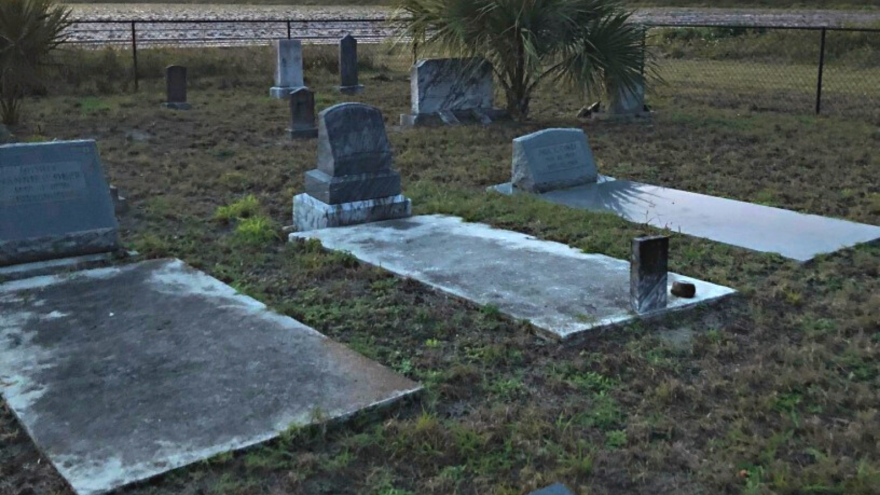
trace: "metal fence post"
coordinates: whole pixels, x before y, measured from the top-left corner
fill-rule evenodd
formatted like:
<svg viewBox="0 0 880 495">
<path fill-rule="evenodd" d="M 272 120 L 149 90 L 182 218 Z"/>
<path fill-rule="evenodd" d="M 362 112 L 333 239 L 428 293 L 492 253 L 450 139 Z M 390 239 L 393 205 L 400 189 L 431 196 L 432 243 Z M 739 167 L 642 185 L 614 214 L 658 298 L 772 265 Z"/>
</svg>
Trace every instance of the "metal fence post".
<svg viewBox="0 0 880 495">
<path fill-rule="evenodd" d="M 291 39 L 291 33 L 292 35 L 291 26 L 291 21 L 289 20 L 287 20 L 287 38 L 290 39 Z"/>
<path fill-rule="evenodd" d="M 132 51 L 133 57 L 133 69 L 134 89 L 136 93 L 139 88 L 138 64 L 137 53 L 136 26 L 136 22 L 132 20 L 131 25 Z"/>
<path fill-rule="evenodd" d="M 821 31 L 820 54 L 818 70 L 816 102 L 815 111 L 818 116 L 821 111 L 821 103 L 824 67 L 826 39 L 826 28 L 823 27 Z"/>
</svg>

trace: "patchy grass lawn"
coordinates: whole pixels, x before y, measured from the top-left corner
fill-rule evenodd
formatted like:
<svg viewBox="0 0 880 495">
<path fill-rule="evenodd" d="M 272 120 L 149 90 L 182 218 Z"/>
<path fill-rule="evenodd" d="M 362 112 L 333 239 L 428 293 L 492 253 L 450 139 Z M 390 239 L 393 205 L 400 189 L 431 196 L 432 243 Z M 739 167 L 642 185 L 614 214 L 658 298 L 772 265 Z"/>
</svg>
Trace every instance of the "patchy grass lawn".
<svg viewBox="0 0 880 495">
<path fill-rule="evenodd" d="M 190 68 L 192 112 L 161 110 L 161 80 L 145 79 L 140 94 L 85 95 L 81 90 L 27 102 L 28 121 L 14 132 L 23 140 L 95 138 L 111 182 L 126 191 L 133 208 L 120 218 L 125 243 L 146 258 L 175 256 L 427 386 L 424 398 L 378 417 L 361 417 L 344 426 L 294 431 L 266 445 L 212 459 L 122 491 L 126 495 L 217 494 L 517 494 L 560 480 L 580 494 L 796 494 L 876 494 L 880 485 L 880 246 L 861 246 L 805 265 L 673 233 L 671 270 L 738 288 L 743 296 L 722 304 L 603 334 L 572 348 L 538 340 L 526 324 L 505 319 L 493 309 L 473 306 L 312 244 L 285 244 L 280 227 L 291 223 L 291 197 L 302 189 L 304 172 L 315 165 L 315 142 L 287 140 L 285 104 L 268 98 L 271 70 L 202 75 Z M 829 117 L 819 118 L 703 106 L 655 97 L 656 117 L 648 124 L 581 123 L 572 117 L 585 101 L 550 87 L 536 99 L 532 123 L 400 131 L 394 124 L 408 105 L 408 74 L 377 64 L 361 75 L 367 91 L 355 99 L 377 106 L 385 115 L 398 169 L 417 213 L 448 213 L 624 259 L 631 237 L 656 230 L 606 215 L 568 209 L 528 198 L 486 194 L 485 187 L 509 179 L 511 139 L 547 126 L 578 126 L 586 130 L 603 174 L 880 225 L 880 132 L 875 121 Z M 71 493 L 4 406 L 0 415 L 0 493 Z M 345 99 L 332 90 L 336 77 L 317 67 L 307 75 L 321 109 Z"/>
</svg>

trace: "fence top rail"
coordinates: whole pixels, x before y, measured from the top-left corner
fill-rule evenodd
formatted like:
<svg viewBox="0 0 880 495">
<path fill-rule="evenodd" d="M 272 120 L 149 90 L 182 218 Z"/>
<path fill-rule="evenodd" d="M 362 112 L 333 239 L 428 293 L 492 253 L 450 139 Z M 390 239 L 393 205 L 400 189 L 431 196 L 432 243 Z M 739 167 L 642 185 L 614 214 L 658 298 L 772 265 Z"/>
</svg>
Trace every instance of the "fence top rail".
<svg viewBox="0 0 880 495">
<path fill-rule="evenodd" d="M 208 19 L 119 19 L 107 18 L 74 20 L 72 24 L 218 24 L 231 23 L 254 24 L 279 23 L 302 24 L 332 24 L 355 23 L 391 23 L 404 21 L 406 19 L 395 19 L 384 17 L 374 17 L 370 18 L 346 18 L 302 19 L 281 18 L 267 19 L 242 19 L 230 18 Z M 641 25 L 650 28 L 714 28 L 737 29 L 761 29 L 776 30 L 831 31 L 880 33 L 880 28 L 860 27 L 774 25 L 752 24 L 696 23 L 664 23 L 642 22 Z"/>
<path fill-rule="evenodd" d="M 108 19 L 95 19 L 75 20 L 71 22 L 74 24 L 129 24 L 133 23 L 142 24 L 211 24 L 234 23 L 289 23 L 293 24 L 314 23 L 332 23 L 336 24 L 345 23 L 373 23 L 392 22 L 392 20 L 387 18 L 356 18 L 334 19 L 288 19 L 284 18 L 274 19 L 229 19 L 225 18 L 221 19 Z"/>
<path fill-rule="evenodd" d="M 777 30 L 828 31 L 857 32 L 880 33 L 880 28 L 841 27 L 831 26 L 798 26 L 749 24 L 729 24 L 695 23 L 682 24 L 670 23 L 640 23 L 644 26 L 650 28 L 711 28 L 734 29 L 758 29 Z"/>
</svg>

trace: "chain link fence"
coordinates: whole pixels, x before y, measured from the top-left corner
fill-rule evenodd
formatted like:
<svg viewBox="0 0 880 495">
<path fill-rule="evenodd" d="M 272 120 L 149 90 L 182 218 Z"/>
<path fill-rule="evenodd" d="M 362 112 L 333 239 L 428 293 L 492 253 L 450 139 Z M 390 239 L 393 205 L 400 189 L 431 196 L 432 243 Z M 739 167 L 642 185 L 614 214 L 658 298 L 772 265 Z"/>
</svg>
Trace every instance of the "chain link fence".
<svg viewBox="0 0 880 495">
<path fill-rule="evenodd" d="M 880 116 L 880 30 L 831 28 L 750 28 L 734 26 L 655 26 L 648 27 L 646 36 L 656 64 L 656 72 L 663 81 L 653 86 L 652 97 L 668 98 L 678 105 L 693 103 L 718 107 L 765 111 Z"/>
<path fill-rule="evenodd" d="M 646 46 L 653 56 L 659 81 L 650 85 L 648 102 L 666 100 L 680 106 L 699 105 L 748 110 L 880 117 L 880 29 L 761 27 L 702 25 L 666 25 L 648 24 L 646 28 Z M 395 71 L 407 72 L 412 59 L 381 44 L 399 32 L 399 27 L 382 18 L 356 19 L 282 20 L 225 19 L 221 20 L 96 20 L 75 23 L 68 34 L 69 44 L 90 48 L 113 46 L 131 51 L 132 77 L 137 90 L 139 50 L 160 47 L 217 47 L 266 45 L 279 38 L 299 39 L 312 44 L 334 44 L 347 33 L 356 36 L 376 63 Z"/>
</svg>

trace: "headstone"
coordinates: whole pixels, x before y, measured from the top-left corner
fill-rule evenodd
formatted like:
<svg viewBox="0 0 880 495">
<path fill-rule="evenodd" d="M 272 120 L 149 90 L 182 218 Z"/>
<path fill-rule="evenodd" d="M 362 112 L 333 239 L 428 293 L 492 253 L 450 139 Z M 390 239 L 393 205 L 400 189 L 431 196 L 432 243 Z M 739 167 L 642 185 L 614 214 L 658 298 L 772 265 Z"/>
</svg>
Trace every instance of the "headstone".
<svg viewBox="0 0 880 495">
<path fill-rule="evenodd" d="M 485 59 L 436 59 L 419 61 L 411 68 L 411 113 L 401 115 L 401 125 L 454 124 L 461 122 L 471 122 L 488 123 L 504 116 L 504 112 L 494 108 L 494 77 L 491 65 Z"/>
<path fill-rule="evenodd" d="M 304 86 L 302 48 L 301 40 L 283 39 L 276 42 L 276 61 L 275 84 L 270 90 L 270 97 L 278 99 L 286 99 L 290 97 L 291 92 L 296 89 Z"/>
<path fill-rule="evenodd" d="M 411 201 L 401 194 L 400 174 L 392 169 L 392 154 L 385 130 L 384 122 L 381 112 L 376 108 L 356 103 L 342 103 L 324 110 L 319 116 L 318 167 L 306 173 L 305 182 L 306 193 L 294 197 L 294 225 L 298 230 L 303 231 L 405 217 L 411 216 Z"/>
<path fill-rule="evenodd" d="M 339 66 L 341 81 L 341 85 L 338 87 L 339 91 L 345 94 L 357 94 L 362 92 L 364 88 L 359 82 L 358 77 L 358 57 L 357 40 L 349 34 L 341 39 L 339 45 Z"/>
<path fill-rule="evenodd" d="M 162 106 L 178 110 L 187 110 L 192 107 L 187 103 L 187 68 L 182 66 L 177 66 L 174 65 L 166 67 L 166 78 L 167 100 Z"/>
<path fill-rule="evenodd" d="M 609 112 L 611 115 L 632 116 L 636 116 L 645 114 L 645 96 L 644 85 L 640 83 L 634 89 L 630 90 L 623 88 L 619 89 L 617 97 L 612 99 L 609 103 Z"/>
<path fill-rule="evenodd" d="M 632 309 L 638 314 L 642 314 L 665 309 L 667 305 L 668 255 L 669 238 L 665 236 L 647 236 L 633 239 L 632 244 L 632 255 L 630 271 L 630 293 Z"/>
<path fill-rule="evenodd" d="M 292 139 L 309 139 L 317 137 L 318 130 L 315 124 L 315 106 L 314 95 L 308 88 L 302 87 L 293 91 L 290 96 L 290 106 L 291 118 L 289 132 Z"/>
<path fill-rule="evenodd" d="M 108 185 L 105 179 L 94 141 L 62 141 L 45 143 L 0 145 L 0 255 L 0 266 L 119 250 L 118 227 Z"/>
<path fill-rule="evenodd" d="M 555 483 L 551 485 L 539 490 L 531 492 L 531 493 L 527 495 L 574 495 L 566 486 L 561 483 Z"/>
<path fill-rule="evenodd" d="M 539 131 L 513 140 L 512 180 L 514 187 L 520 190 L 536 193 L 597 182 L 598 175 L 593 155 L 585 133 L 580 129 L 561 129 L 557 128 Z"/>
</svg>

